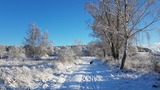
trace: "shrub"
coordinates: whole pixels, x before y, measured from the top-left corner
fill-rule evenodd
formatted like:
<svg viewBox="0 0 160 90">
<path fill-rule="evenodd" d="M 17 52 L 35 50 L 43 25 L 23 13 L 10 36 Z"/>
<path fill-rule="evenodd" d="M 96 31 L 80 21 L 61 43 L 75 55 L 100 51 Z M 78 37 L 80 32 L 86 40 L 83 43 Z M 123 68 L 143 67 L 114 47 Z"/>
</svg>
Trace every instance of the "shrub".
<svg viewBox="0 0 160 90">
<path fill-rule="evenodd" d="M 82 52 L 82 46 L 78 45 L 77 46 L 73 46 L 72 49 L 76 56 L 81 57 L 83 53 Z"/>
<path fill-rule="evenodd" d="M 153 64 L 154 70 L 156 73 L 160 73 L 160 61 L 154 61 Z"/>
<path fill-rule="evenodd" d="M 138 53 L 131 56 L 131 55 L 127 57 L 126 64 L 125 63 L 125 68 L 130 69 L 137 71 L 144 72 L 144 73 L 153 72 L 154 68 L 153 61 L 150 56 L 152 56 L 152 54 L 150 53 L 145 53 L 147 52 L 143 53 Z"/>
<path fill-rule="evenodd" d="M 102 62 L 114 68 L 118 68 L 119 62 L 118 60 L 108 59 L 102 59 Z"/>
<path fill-rule="evenodd" d="M 30 46 L 31 45 L 26 45 L 25 48 L 26 52 L 26 56 L 29 57 L 37 59 L 39 59 L 43 56 L 47 54 L 47 47 L 38 46 L 34 47 Z"/>
<path fill-rule="evenodd" d="M 64 62 L 74 62 L 74 61 L 77 57 L 73 50 L 70 48 L 69 47 L 59 50 L 58 59 L 58 60 L 62 60 Z"/>
<path fill-rule="evenodd" d="M 48 48 L 47 46 L 47 54 L 51 56 L 52 55 L 54 55 L 54 50 L 53 46 L 49 46 Z"/>
<path fill-rule="evenodd" d="M 8 49 L 7 50 L 8 58 L 26 58 L 25 53 L 25 49 L 23 47 L 19 46 L 10 46 L 6 48 Z"/>
<path fill-rule="evenodd" d="M 5 45 L 0 45 L 0 59 L 2 59 L 5 55 L 7 52 L 6 53 L 6 49 Z"/>
</svg>

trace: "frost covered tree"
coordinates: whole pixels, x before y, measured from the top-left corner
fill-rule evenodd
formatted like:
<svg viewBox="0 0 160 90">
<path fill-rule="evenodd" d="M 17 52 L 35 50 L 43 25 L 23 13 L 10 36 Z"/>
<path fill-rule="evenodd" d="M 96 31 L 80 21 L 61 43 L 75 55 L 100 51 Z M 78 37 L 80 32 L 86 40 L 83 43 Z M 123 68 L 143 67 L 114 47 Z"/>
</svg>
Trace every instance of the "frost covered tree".
<svg viewBox="0 0 160 90">
<path fill-rule="evenodd" d="M 106 12 L 107 11 L 111 11 L 112 7 L 105 4 L 110 3 L 110 5 L 112 1 L 110 2 L 106 0 L 98 0 L 99 3 L 97 4 L 92 4 L 91 2 L 87 2 L 86 5 L 88 12 L 90 13 L 94 20 L 92 24 L 91 22 L 91 25 L 90 25 L 93 31 L 93 32 L 92 36 L 100 38 L 100 39 L 103 43 L 104 41 L 107 47 L 108 46 L 110 47 L 108 51 L 110 51 L 112 56 L 115 60 L 119 59 L 119 50 L 121 49 L 123 41 L 121 37 L 118 36 L 120 35 L 113 33 L 116 32 L 121 32 L 121 26 L 119 21 L 120 20 L 115 18 L 119 17 L 119 15 L 115 16 L 110 13 Z"/>
<path fill-rule="evenodd" d="M 76 56 L 75 52 L 70 48 L 72 47 L 66 47 L 64 48 L 59 50 L 58 57 L 58 59 L 63 61 L 66 62 L 74 62 L 75 58 L 76 60 Z"/>
<path fill-rule="evenodd" d="M 88 48 L 89 55 L 94 56 L 98 56 L 100 58 L 106 58 L 106 54 L 107 55 L 109 56 L 109 52 L 107 51 L 108 49 L 104 43 L 99 41 L 91 41 L 88 45 L 87 49 Z"/>
<path fill-rule="evenodd" d="M 131 39 L 141 32 L 146 30 L 149 29 L 149 25 L 150 26 L 157 22 L 160 18 L 160 12 L 158 7 L 156 7 L 156 3 L 159 3 L 158 0 L 142 0 L 144 1 L 138 0 L 96 0 L 97 2 L 93 4 L 94 3 L 87 2 L 87 8 L 88 12 L 92 15 L 94 21 L 91 26 L 93 31 L 94 31 L 95 35 L 105 42 L 109 43 L 111 50 L 112 53 L 119 50 L 119 46 L 123 48 L 123 56 L 122 54 L 120 69 L 123 69 L 124 67 L 127 54 L 127 49 Z"/>
<path fill-rule="evenodd" d="M 82 40 L 78 39 L 74 41 L 75 43 L 75 45 L 81 45 L 82 44 Z"/>
<path fill-rule="evenodd" d="M 81 57 L 83 55 L 82 46 L 78 45 L 76 46 L 72 46 L 72 48 L 71 48 L 74 52 L 76 56 Z"/>
<path fill-rule="evenodd" d="M 48 41 L 48 32 L 46 32 L 43 34 L 40 29 L 39 29 L 35 23 L 33 23 L 29 25 L 29 31 L 27 33 L 27 38 L 25 38 L 25 42 L 24 43 L 26 50 L 26 56 L 28 57 L 35 58 L 39 58 L 46 54 L 47 52 L 47 47 L 51 46 L 51 41 Z"/>
</svg>

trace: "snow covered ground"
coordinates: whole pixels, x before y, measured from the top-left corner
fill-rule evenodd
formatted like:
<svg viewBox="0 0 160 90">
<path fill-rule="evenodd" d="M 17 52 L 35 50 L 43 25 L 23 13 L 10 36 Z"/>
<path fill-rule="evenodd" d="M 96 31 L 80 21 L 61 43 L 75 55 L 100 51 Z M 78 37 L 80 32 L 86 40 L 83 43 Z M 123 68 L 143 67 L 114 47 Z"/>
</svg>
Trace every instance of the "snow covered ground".
<svg viewBox="0 0 160 90">
<path fill-rule="evenodd" d="M 146 74 L 134 72 L 124 72 L 116 70 L 113 69 L 103 64 L 100 60 L 96 60 L 95 58 L 91 57 L 83 57 L 82 59 L 78 60 L 77 60 L 76 64 L 72 63 L 65 63 L 57 61 L 47 60 L 41 60 L 37 61 L 29 60 L 3 60 L 5 59 L 0 60 L 0 90 L 5 90 L 21 89 L 19 90 L 30 89 L 41 90 L 45 89 L 50 90 L 84 90 L 88 89 L 97 90 L 95 89 L 104 90 L 159 90 L 160 88 L 156 86 L 160 86 L 160 76 L 151 74 Z M 94 61 L 92 65 L 89 64 L 90 61 Z"/>
<path fill-rule="evenodd" d="M 160 81 L 155 81 L 158 76 L 150 74 L 145 75 L 141 73 L 125 73 L 111 69 L 111 68 L 105 65 L 100 61 L 93 58 L 85 58 L 83 63 L 78 65 L 76 70 L 72 73 L 68 75 L 66 76 L 68 76 L 64 82 L 59 89 L 60 90 L 69 90 L 73 89 L 80 90 L 89 90 L 87 89 L 98 90 L 96 89 L 101 90 L 149 90 L 153 89 L 158 90 L 158 88 L 154 88 L 151 86 L 155 85 L 160 84 Z M 89 63 L 92 59 L 94 62 L 94 64 L 93 65 L 89 65 Z"/>
</svg>

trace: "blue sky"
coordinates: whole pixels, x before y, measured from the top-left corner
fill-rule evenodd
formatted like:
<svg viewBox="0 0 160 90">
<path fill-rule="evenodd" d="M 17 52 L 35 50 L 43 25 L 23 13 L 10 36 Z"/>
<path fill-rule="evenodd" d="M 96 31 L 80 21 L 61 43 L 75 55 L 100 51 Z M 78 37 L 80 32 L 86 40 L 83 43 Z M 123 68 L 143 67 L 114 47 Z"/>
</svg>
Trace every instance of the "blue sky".
<svg viewBox="0 0 160 90">
<path fill-rule="evenodd" d="M 22 45 L 23 40 L 24 42 L 24 37 L 26 37 L 26 33 L 28 29 L 28 25 L 32 23 L 37 23 L 37 26 L 44 32 L 46 29 L 49 33 L 49 40 L 55 41 L 54 42 L 54 46 L 67 45 L 72 45 L 74 44 L 74 40 L 79 39 L 83 40 L 83 44 L 86 44 L 92 40 L 96 40 L 92 37 L 88 35 L 92 32 L 91 31 L 87 25 L 87 20 L 91 18 L 89 14 L 84 10 L 85 2 L 88 1 L 92 1 L 90 0 L 0 0 L 0 44 L 11 45 Z M 150 33 L 151 37 L 150 44 L 158 43 L 160 41 L 158 32 L 157 31 L 153 31 Z M 140 44 L 146 45 L 147 43 L 145 35 L 143 35 L 144 41 Z M 141 38 L 143 36 L 140 36 L 140 40 Z"/>
<path fill-rule="evenodd" d="M 86 44 L 92 40 L 94 39 L 88 35 L 92 32 L 90 31 L 88 27 L 86 22 L 90 17 L 86 11 L 84 9 L 85 2 L 89 0 L 0 0 L 0 44 L 11 45 L 22 45 L 23 39 L 24 41 L 24 37 L 26 37 L 26 32 L 28 29 L 28 25 L 34 22 L 35 22 L 40 29 L 44 32 L 46 29 L 49 33 L 49 40 L 50 40 L 54 41 L 54 45 L 72 45 L 74 44 L 74 40 L 79 39 L 83 40 L 83 44 Z"/>
</svg>

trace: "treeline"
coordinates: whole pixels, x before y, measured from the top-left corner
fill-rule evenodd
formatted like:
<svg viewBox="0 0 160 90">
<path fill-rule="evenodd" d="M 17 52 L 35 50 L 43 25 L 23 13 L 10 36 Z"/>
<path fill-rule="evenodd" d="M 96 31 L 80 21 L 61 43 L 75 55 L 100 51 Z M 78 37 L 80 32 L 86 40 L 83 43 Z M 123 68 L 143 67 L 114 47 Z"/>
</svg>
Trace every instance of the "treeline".
<svg viewBox="0 0 160 90">
<path fill-rule="evenodd" d="M 14 46 L 0 45 L 0 57 L 1 59 L 12 58 L 30 58 L 26 56 L 29 54 L 28 53 L 28 51 L 27 53 L 28 47 L 26 46 Z M 61 51 L 64 50 L 70 49 L 71 50 L 75 52 L 73 53 L 75 53 L 79 56 L 86 56 L 88 55 L 88 51 L 86 50 L 88 50 L 86 46 L 84 45 L 80 45 L 82 46 L 76 45 L 78 46 L 52 46 L 46 47 L 46 50 L 41 57 L 46 56 L 46 55 L 49 56 L 58 56 Z"/>
<path fill-rule="evenodd" d="M 111 56 L 111 53 L 108 52 L 108 50 L 102 48 L 101 46 L 102 45 L 95 42 L 92 42 L 87 45 L 80 45 L 64 46 L 52 46 L 46 47 L 46 51 L 43 55 L 42 57 L 45 56 L 59 56 L 60 54 L 61 53 L 67 51 L 66 53 L 70 54 L 72 54 L 68 52 L 70 51 L 73 51 L 74 54 L 79 57 L 86 56 L 96 56 L 100 58 L 105 58 Z M 27 58 L 27 55 L 26 50 L 27 50 L 26 46 L 14 46 L 0 45 L 0 57 L 1 59 L 12 58 Z M 130 52 L 134 53 L 135 52 L 152 52 L 152 50 L 150 50 L 150 49 L 137 46 L 135 47 L 131 46 L 133 47 L 130 47 Z"/>
</svg>

